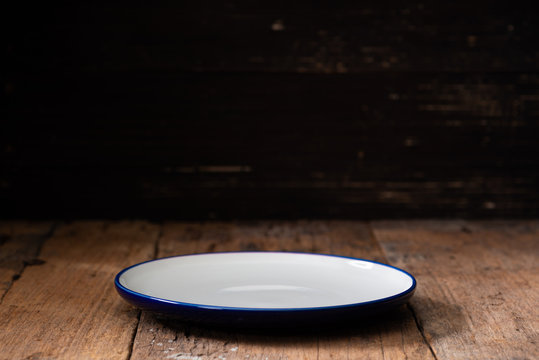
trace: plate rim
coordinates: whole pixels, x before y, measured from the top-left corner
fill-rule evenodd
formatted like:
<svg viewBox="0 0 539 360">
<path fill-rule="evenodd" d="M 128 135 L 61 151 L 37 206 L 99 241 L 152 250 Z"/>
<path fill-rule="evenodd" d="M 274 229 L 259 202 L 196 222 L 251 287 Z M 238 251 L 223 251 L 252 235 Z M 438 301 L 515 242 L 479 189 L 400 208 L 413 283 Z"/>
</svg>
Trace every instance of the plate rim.
<svg viewBox="0 0 539 360">
<path fill-rule="evenodd" d="M 333 254 L 315 253 L 292 251 L 222 251 L 220 252 L 183 254 L 181 255 L 174 255 L 145 261 L 135 264 L 123 269 L 115 276 L 114 281 L 115 286 L 120 295 L 126 294 L 155 305 L 175 305 L 181 308 L 204 310 L 212 310 L 242 312 L 294 312 L 317 311 L 334 310 L 358 307 L 367 307 L 375 305 L 381 305 L 385 303 L 391 303 L 396 300 L 406 297 L 414 292 L 417 286 L 417 281 L 414 276 L 405 270 L 388 264 L 373 260 Z M 391 296 L 373 300 L 347 304 L 311 307 L 264 308 L 240 307 L 229 306 L 209 305 L 185 302 L 161 298 L 140 293 L 123 286 L 119 281 L 121 276 L 126 272 L 135 267 L 148 263 L 168 259 L 192 256 L 209 255 L 218 255 L 221 254 L 291 254 L 315 256 L 334 257 L 353 260 L 358 260 L 379 265 L 393 269 L 405 274 L 412 279 L 412 285 L 404 291 Z"/>
</svg>

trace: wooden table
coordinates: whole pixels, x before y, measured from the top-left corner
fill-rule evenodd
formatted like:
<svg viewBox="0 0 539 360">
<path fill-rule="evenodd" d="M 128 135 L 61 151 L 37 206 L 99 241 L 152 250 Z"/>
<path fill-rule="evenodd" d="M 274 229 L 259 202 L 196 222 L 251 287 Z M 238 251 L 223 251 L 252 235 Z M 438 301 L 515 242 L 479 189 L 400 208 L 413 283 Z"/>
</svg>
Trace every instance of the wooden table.
<svg viewBox="0 0 539 360">
<path fill-rule="evenodd" d="M 281 359 L 539 359 L 539 310 L 539 221 L 456 221 L 383 221 L 377 222 L 329 221 L 206 223 L 153 223 L 142 221 L 112 222 L 108 221 L 46 222 L 0 222 L 0 359 L 242 359 L 246 360 Z M 317 329 L 308 334 L 256 334 L 191 327 L 160 320 L 125 303 L 115 292 L 112 279 L 118 271 L 131 264 L 154 258 L 178 254 L 232 250 L 268 250 L 301 251 L 336 254 L 373 259 L 404 268 L 416 276 L 419 286 L 410 303 L 377 322 L 359 323 L 345 330 Z"/>
</svg>

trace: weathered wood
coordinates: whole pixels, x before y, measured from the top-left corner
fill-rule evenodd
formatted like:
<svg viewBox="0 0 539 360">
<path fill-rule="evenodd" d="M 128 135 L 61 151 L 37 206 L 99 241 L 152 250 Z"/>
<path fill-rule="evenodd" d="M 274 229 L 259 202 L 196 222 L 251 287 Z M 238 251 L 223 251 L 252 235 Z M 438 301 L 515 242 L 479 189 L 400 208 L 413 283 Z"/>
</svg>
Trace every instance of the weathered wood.
<svg viewBox="0 0 539 360">
<path fill-rule="evenodd" d="M 417 327 L 411 314 L 407 308 L 401 308 L 394 314 L 395 318 L 386 319 L 378 323 L 362 323 L 343 331 L 336 329 L 319 329 L 312 334 L 306 335 L 291 334 L 287 335 L 250 334 L 198 328 L 180 324 L 173 326 L 143 311 L 134 344 L 132 359 L 258 359 L 308 359 L 401 358 L 428 359 L 432 356 Z M 159 243 L 159 256 L 198 252 L 249 250 L 299 251 L 336 254 L 380 260 L 385 260 L 366 224 L 350 222 L 303 222 L 277 222 L 190 224 L 169 223 L 164 226 L 163 235 Z"/>
<path fill-rule="evenodd" d="M 160 227 L 144 222 L 124 222 L 116 223 L 96 222 L 78 222 L 60 226 L 44 244 L 39 254 L 42 263 L 38 266 L 27 267 L 5 296 L 0 308 L 0 359 L 126 359 L 130 351 L 134 332 L 138 321 L 138 311 L 121 300 L 114 291 L 113 278 L 116 272 L 129 265 L 152 258 Z"/>
<path fill-rule="evenodd" d="M 21 273 L 26 265 L 36 265 L 40 264 L 41 260 L 37 258 L 40 246 L 43 242 L 51 233 L 54 224 L 50 222 L 34 222 L 12 221 L 10 222 L 0 222 L 0 303 L 14 281 L 18 279 Z"/>
<path fill-rule="evenodd" d="M 95 4 L 89 1 L 62 4 L 36 5 L 36 14 L 29 14 L 21 4 L 12 4 L 15 10 L 7 21 L 14 33 L 11 40 L 23 40 L 5 53 L 20 61 L 15 66 L 32 65 L 32 69 L 46 69 L 54 67 L 95 72 L 102 70 L 131 71 L 166 69 L 172 72 L 185 69 L 204 71 L 249 71 L 338 73 L 397 71 L 469 71 L 538 70 L 535 37 L 537 30 L 534 13 L 527 8 L 483 1 L 455 1 L 434 4 L 422 1 L 411 1 L 404 4 L 398 1 L 381 2 L 369 1 L 343 3 L 299 1 L 292 3 L 261 1 L 236 0 L 226 3 L 211 1 L 201 3 L 167 1 L 151 7 L 144 3 L 130 4 L 128 11 L 122 3 Z M 31 54 L 43 61 L 32 61 Z M 32 37 L 28 39 L 22 36 L 29 33 Z"/>
<path fill-rule="evenodd" d="M 409 269 L 417 278 L 419 286 L 411 304 L 423 332 L 437 357 L 441 359 L 539 359 L 539 312 L 537 306 L 539 295 L 539 221 L 525 221 L 513 222 L 415 221 L 411 222 L 374 222 L 374 233 L 392 264 Z"/>
<path fill-rule="evenodd" d="M 370 73 L 341 76 L 312 74 L 235 73 L 217 74 L 210 73 L 176 74 L 160 73 L 112 73 L 82 76 L 76 79 L 57 79 L 57 74 L 45 76 L 39 83 L 48 84 L 66 83 L 53 90 L 35 83 L 18 91 L 11 118 L 4 130 L 2 161 L 5 165 L 1 178 L 0 198 L 6 205 L 0 209 L 0 216 L 110 217 L 128 216 L 139 217 L 198 219 L 342 217 L 355 218 L 478 216 L 539 216 L 538 168 L 539 120 L 539 77 L 535 74 L 504 73 L 463 75 L 432 73 Z M 56 103 L 66 90 L 83 83 L 84 93 L 67 103 Z M 36 98 L 34 111 L 25 109 L 28 99 Z M 88 129 L 74 124 L 93 124 Z M 102 100 L 96 104 L 95 94 Z"/>
<path fill-rule="evenodd" d="M 374 222 L 374 237 L 365 223 L 340 221 L 263 222 L 243 223 L 169 223 L 164 226 L 162 239 L 158 244 L 158 257 L 187 253 L 238 250 L 274 250 L 331 253 L 386 261 L 410 271 L 417 277 L 419 285 L 409 307 L 402 307 L 385 317 L 345 329 L 313 329 L 313 333 L 252 334 L 199 328 L 165 320 L 143 312 L 138 323 L 138 311 L 122 301 L 113 289 L 112 278 L 122 267 L 154 257 L 160 227 L 143 222 L 105 222 L 93 221 L 60 225 L 44 243 L 33 266 L 26 266 L 20 278 L 13 283 L 0 306 L 0 359 L 126 358 L 139 359 L 276 359 L 433 358 L 433 353 L 439 359 L 533 359 L 537 358 L 539 281 L 538 277 L 539 221 L 497 221 L 481 222 L 451 221 Z M 5 248 L 14 249 L 17 234 L 35 239 L 50 231 L 50 223 L 0 222 L 0 258 L 6 254 Z M 36 242 L 28 241 L 28 250 L 35 250 Z"/>
<path fill-rule="evenodd" d="M 7 66 L 1 101 L 0 162 L 0 217 L 121 217 L 182 219 L 301 218 L 499 217 L 539 217 L 539 48 L 536 35 L 539 31 L 535 11 L 503 2 L 458 0 L 432 4 L 423 1 L 295 2 L 232 0 L 193 2 L 166 1 L 158 6 L 139 3 L 98 4 L 88 1 L 36 5 L 30 14 L 24 3 L 13 2 L 7 24 L 8 38 L 2 54 Z"/>
</svg>

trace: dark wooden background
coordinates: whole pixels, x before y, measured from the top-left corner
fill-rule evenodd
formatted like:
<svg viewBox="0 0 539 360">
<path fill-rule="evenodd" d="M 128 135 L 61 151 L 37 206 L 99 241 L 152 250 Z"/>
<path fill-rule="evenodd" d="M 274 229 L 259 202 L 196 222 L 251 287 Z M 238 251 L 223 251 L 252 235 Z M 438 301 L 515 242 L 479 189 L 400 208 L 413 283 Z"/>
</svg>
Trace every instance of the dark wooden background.
<svg viewBox="0 0 539 360">
<path fill-rule="evenodd" d="M 539 215 L 539 14 L 510 2 L 451 1 L 447 2 L 317 1 L 229 1 L 112 2 L 104 5 L 86 1 L 63 6 L 45 2 L 40 5 L 12 4 L 3 15 L 5 43 L 0 138 L 0 200 L 2 217 L 52 218 L 57 217 L 134 217 L 194 219 L 341 217 L 348 218 L 443 217 L 531 217 Z"/>
</svg>

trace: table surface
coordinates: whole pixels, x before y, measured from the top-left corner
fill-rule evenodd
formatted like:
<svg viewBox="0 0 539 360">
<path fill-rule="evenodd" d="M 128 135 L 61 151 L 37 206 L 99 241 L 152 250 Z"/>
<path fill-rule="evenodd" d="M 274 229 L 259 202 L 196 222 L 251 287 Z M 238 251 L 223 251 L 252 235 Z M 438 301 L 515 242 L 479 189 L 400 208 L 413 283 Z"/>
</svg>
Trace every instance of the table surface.
<svg viewBox="0 0 539 360">
<path fill-rule="evenodd" d="M 539 221 L 452 221 L 422 220 L 418 221 L 278 221 L 203 223 L 124 221 L 38 222 L 0 221 L 0 359 L 174 359 L 178 360 L 215 359 L 471 359 L 539 359 L 539 270 Z M 298 251 L 334 254 L 371 259 L 400 267 L 414 274 L 418 281 L 417 291 L 409 303 L 386 316 L 356 324 L 344 329 L 322 328 L 303 333 L 278 332 L 270 333 L 251 333 L 195 327 L 159 319 L 124 302 L 114 290 L 113 279 L 118 271 L 132 264 L 154 258 L 179 254 L 238 250 Z"/>
</svg>

